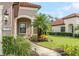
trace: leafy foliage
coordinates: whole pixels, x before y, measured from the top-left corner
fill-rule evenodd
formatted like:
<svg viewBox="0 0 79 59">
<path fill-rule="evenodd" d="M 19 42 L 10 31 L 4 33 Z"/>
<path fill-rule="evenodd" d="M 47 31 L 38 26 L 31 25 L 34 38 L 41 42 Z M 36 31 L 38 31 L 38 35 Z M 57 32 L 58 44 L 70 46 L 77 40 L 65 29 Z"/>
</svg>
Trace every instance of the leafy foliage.
<svg viewBox="0 0 79 59">
<path fill-rule="evenodd" d="M 41 35 L 39 39 L 39 41 L 48 41 L 48 36 L 46 35 Z"/>
<path fill-rule="evenodd" d="M 51 23 L 47 15 L 45 14 L 41 14 L 41 13 L 37 15 L 33 24 L 34 27 L 37 28 L 38 35 L 45 34 L 46 34 L 46 32 L 50 30 L 51 26 Z"/>
<path fill-rule="evenodd" d="M 73 36 L 73 33 L 63 32 L 49 32 L 48 31 L 49 35 L 53 35 L 64 36 Z"/>
<path fill-rule="evenodd" d="M 68 55 L 74 56 L 78 56 L 79 55 L 78 51 L 79 53 L 79 50 L 77 46 L 73 46 L 65 45 L 64 47 L 63 45 L 64 51 L 68 53 Z"/>
<path fill-rule="evenodd" d="M 26 39 L 22 37 L 17 37 L 15 43 L 16 41 L 16 46 L 14 47 L 16 47 L 15 51 L 15 55 L 19 55 L 23 56 L 26 55 L 30 55 L 31 51 L 31 46 L 27 40 L 28 39 Z"/>
<path fill-rule="evenodd" d="M 60 36 L 64 36 L 73 37 L 73 33 L 61 32 L 48 32 L 49 35 L 53 35 Z M 77 34 L 74 33 L 74 37 L 77 38 L 79 38 L 79 34 L 75 33 Z"/>
<path fill-rule="evenodd" d="M 14 37 L 10 36 L 4 36 L 3 39 L 3 51 L 4 55 L 19 55 L 23 56 L 26 55 L 30 55 L 31 51 L 31 46 L 29 42 L 27 41 L 28 40 L 22 37 L 17 37 L 15 40 Z"/>
<path fill-rule="evenodd" d="M 14 46 L 13 42 L 14 38 L 11 36 L 4 36 L 3 39 L 3 43 L 2 41 L 3 45 L 2 48 L 3 46 L 3 51 L 4 55 L 13 54 L 14 50 Z"/>
</svg>

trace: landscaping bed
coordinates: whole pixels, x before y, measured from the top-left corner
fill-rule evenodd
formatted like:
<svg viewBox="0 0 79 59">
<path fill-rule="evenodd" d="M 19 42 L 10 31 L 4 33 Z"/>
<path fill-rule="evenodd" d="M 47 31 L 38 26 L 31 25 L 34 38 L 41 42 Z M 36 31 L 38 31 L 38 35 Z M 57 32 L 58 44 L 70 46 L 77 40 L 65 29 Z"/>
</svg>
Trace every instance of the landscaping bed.
<svg viewBox="0 0 79 59">
<path fill-rule="evenodd" d="M 16 37 L 16 39 L 12 36 L 3 36 L 3 41 L 2 42 L 3 44 L 2 49 L 3 47 L 3 52 L 4 56 L 38 56 L 38 54 L 34 51 L 32 51 L 31 46 L 31 45 L 28 40 L 28 39 L 21 37 L 17 36 L 19 37 Z"/>
</svg>

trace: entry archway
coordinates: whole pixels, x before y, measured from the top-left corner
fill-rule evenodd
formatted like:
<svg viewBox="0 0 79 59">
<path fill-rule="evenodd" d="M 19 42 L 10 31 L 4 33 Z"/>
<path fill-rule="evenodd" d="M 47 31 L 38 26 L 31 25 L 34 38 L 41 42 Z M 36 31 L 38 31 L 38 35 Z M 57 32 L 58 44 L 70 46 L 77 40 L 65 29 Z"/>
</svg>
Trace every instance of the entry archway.
<svg viewBox="0 0 79 59">
<path fill-rule="evenodd" d="M 31 17 L 21 16 L 20 16 L 15 19 L 14 30 L 14 37 L 16 37 L 18 35 L 22 35 L 28 37 L 26 36 L 30 37 L 32 35 L 32 31 L 31 27 L 32 29 L 31 25 L 32 21 Z M 23 27 L 23 28 L 22 29 L 22 27 Z"/>
<path fill-rule="evenodd" d="M 28 36 L 32 35 L 31 34 L 31 20 L 27 18 L 22 17 L 22 18 L 17 19 L 17 35 Z"/>
</svg>

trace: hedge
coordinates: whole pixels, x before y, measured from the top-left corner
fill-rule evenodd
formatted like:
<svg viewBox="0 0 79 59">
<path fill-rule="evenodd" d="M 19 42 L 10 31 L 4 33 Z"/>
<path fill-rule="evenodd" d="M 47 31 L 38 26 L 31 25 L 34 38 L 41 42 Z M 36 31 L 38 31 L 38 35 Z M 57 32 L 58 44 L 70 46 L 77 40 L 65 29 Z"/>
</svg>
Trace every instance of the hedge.
<svg viewBox="0 0 79 59">
<path fill-rule="evenodd" d="M 64 36 L 68 36 L 72 37 L 73 35 L 73 33 L 61 32 L 48 32 L 49 35 L 53 35 Z M 74 37 L 79 37 L 79 34 L 74 34 Z"/>
</svg>

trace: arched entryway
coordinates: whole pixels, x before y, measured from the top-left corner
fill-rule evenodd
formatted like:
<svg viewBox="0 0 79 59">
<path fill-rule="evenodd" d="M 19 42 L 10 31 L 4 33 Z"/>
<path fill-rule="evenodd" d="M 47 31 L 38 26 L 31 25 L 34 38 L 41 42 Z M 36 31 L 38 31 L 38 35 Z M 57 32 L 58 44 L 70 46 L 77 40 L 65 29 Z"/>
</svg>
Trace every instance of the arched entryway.
<svg viewBox="0 0 79 59">
<path fill-rule="evenodd" d="M 17 19 L 17 35 L 24 36 L 30 36 L 31 34 L 31 20 L 27 18 L 23 18 L 25 17 Z"/>
<path fill-rule="evenodd" d="M 16 19 L 15 17 L 14 24 L 14 31 L 13 29 L 14 37 L 21 35 L 19 36 L 31 37 L 33 33 L 33 26 L 31 26 L 32 22 L 33 22 L 33 18 L 32 18 L 28 16 L 22 16 L 24 15 L 20 16 L 19 15 Z"/>
</svg>

